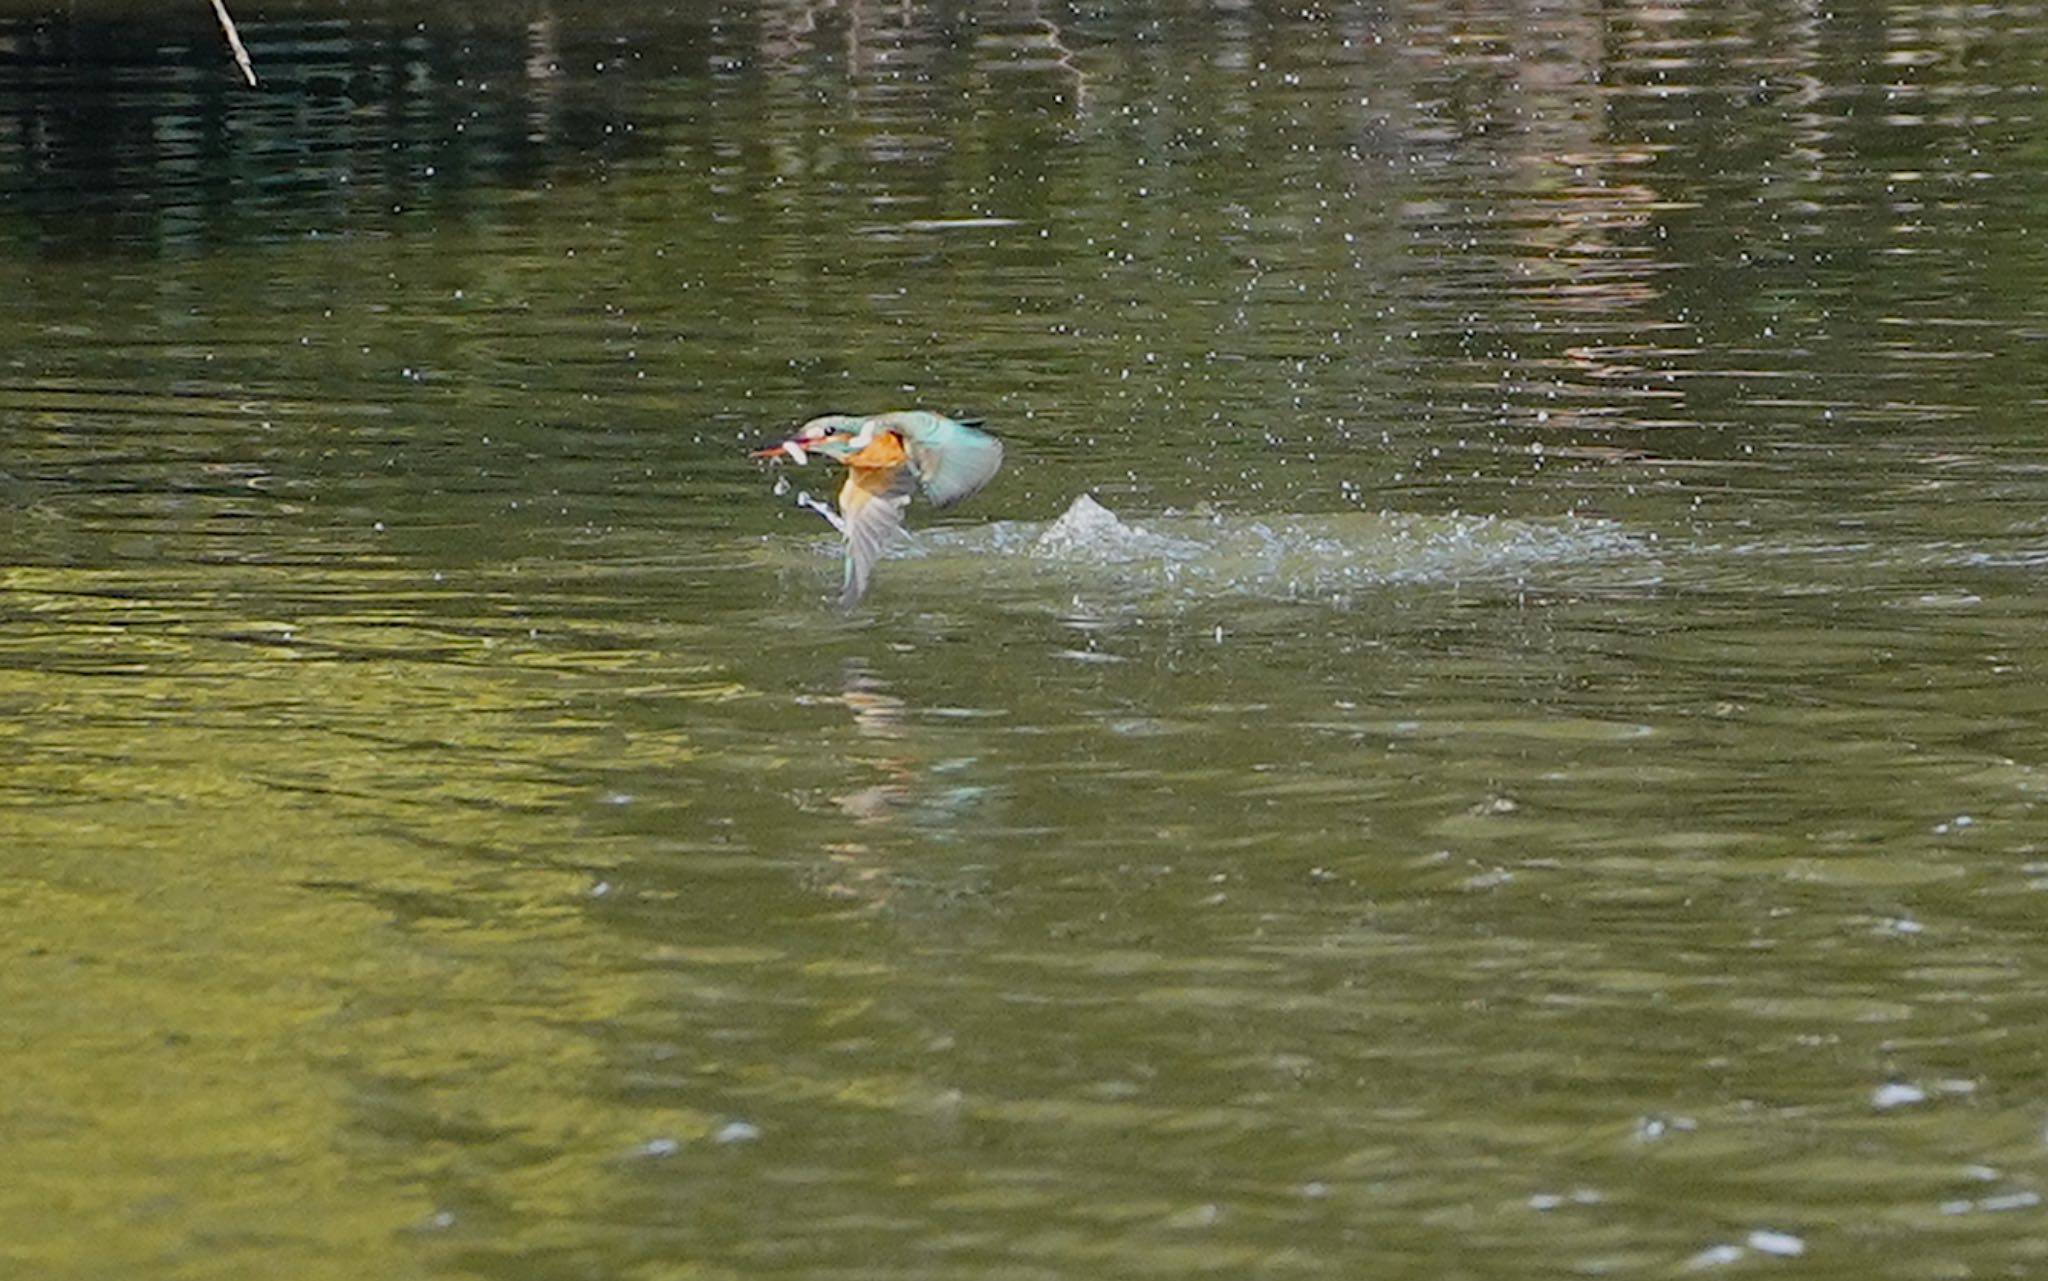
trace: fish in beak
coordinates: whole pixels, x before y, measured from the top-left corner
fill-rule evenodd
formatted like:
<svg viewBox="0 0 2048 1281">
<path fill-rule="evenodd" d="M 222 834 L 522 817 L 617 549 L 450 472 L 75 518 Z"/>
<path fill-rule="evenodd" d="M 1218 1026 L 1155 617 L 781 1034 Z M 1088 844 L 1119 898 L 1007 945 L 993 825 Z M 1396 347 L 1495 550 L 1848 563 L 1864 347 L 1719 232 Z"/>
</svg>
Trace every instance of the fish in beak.
<svg viewBox="0 0 2048 1281">
<path fill-rule="evenodd" d="M 749 456 L 758 459 L 773 459 L 786 456 L 799 466 L 808 465 L 809 453 L 798 439 L 791 439 L 774 446 L 752 451 Z"/>
</svg>

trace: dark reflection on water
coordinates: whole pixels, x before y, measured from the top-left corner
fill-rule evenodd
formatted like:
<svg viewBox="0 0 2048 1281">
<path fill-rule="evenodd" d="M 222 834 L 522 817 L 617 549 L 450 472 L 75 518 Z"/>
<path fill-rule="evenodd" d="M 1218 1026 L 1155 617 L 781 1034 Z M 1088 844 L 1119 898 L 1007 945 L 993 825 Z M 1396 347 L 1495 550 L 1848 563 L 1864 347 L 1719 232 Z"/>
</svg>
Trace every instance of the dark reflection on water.
<svg viewBox="0 0 2048 1281">
<path fill-rule="evenodd" d="M 237 7 L 265 87 L 241 89 L 204 6 L 0 6 L 0 848 L 11 939 L 0 1258 L 22 1275 L 575 1276 L 1628 1275 L 1791 1265 L 1825 1277 L 2023 1275 L 2039 1269 L 2041 946 L 2044 608 L 2048 267 L 2039 11 L 2028 5 L 1677 6 L 334 5 Z M 836 616 L 830 537 L 740 449 L 814 409 L 916 403 L 987 413 L 1010 447 L 998 482 L 884 567 L 869 610 Z M 1053 525 L 1085 492 L 1115 519 Z"/>
<path fill-rule="evenodd" d="M 589 23 L 603 11 L 566 17 L 547 6 L 461 9 L 339 12 L 302 5 L 283 7 L 252 26 L 265 89 L 254 93 L 219 74 L 223 49 L 204 7 L 81 8 L 0 19 L 0 47 L 7 73 L 0 87 L 0 170 L 18 235 L 45 253 L 192 254 L 293 237 L 372 234 L 408 211 L 441 224 L 481 216 L 480 188 L 540 185 L 557 178 L 600 176 L 609 165 L 658 146 L 660 121 L 638 120 L 626 104 L 632 88 L 648 81 L 640 57 L 620 55 L 627 35 L 656 39 L 681 62 L 706 59 L 703 28 L 673 21 L 658 30 Z"/>
</svg>

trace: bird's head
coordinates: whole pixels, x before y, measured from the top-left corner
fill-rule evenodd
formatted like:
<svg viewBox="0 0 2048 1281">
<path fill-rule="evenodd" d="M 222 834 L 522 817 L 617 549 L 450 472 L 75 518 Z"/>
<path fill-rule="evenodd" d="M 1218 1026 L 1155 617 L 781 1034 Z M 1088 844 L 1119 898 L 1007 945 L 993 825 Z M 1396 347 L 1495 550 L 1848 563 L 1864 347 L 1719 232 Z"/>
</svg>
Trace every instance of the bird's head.
<svg viewBox="0 0 2048 1281">
<path fill-rule="evenodd" d="M 818 453 L 843 463 L 873 441 L 875 433 L 862 416 L 833 413 L 814 417 L 803 424 L 794 435 L 776 445 L 753 451 L 751 456 L 757 458 L 789 457 L 800 464 L 807 463 L 809 454 Z"/>
</svg>

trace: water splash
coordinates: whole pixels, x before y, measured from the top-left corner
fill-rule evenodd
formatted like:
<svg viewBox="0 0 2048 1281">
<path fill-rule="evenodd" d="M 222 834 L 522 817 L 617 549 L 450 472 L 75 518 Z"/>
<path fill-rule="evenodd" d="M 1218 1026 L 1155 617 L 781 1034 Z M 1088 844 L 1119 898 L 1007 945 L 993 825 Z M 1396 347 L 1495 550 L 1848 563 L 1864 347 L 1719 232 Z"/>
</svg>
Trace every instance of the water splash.
<svg viewBox="0 0 2048 1281">
<path fill-rule="evenodd" d="M 1089 495 L 1080 495 L 1058 519 L 1039 533 L 1026 550 L 1030 556 L 1046 559 L 1066 559 L 1110 563 L 1149 559 L 1185 559 L 1200 555 L 1204 547 L 1198 542 L 1157 534 L 1125 522 Z"/>
<path fill-rule="evenodd" d="M 1065 581 L 1094 582 L 1107 590 L 1163 587 L 1193 596 L 1232 595 L 1290 599 L 1325 599 L 1386 585 L 1517 579 L 1532 572 L 1624 557 L 1645 558 L 1646 545 L 1613 522 L 1568 517 L 1546 520 L 1398 513 L 1341 513 L 1317 516 L 1165 516 L 1129 523 L 1084 494 L 1059 519 L 1043 527 L 1002 524 L 981 530 L 943 530 L 927 538 L 936 552 L 1019 554 Z"/>
<path fill-rule="evenodd" d="M 1533 577 L 1564 578 L 1598 564 L 1630 565 L 1633 578 L 1656 570 L 1649 545 L 1614 522 L 1567 516 L 1549 519 L 1353 512 L 1314 516 L 1166 515 L 1128 522 L 1089 495 L 1082 495 L 1053 522 L 1001 521 L 982 526 L 929 528 L 898 546 L 892 559 L 905 563 L 882 573 L 900 591 L 915 583 L 932 590 L 1070 597 L 1077 592 L 1151 607 L 1228 597 L 1346 603 L 1359 593 L 1405 584 L 1521 583 Z"/>
</svg>

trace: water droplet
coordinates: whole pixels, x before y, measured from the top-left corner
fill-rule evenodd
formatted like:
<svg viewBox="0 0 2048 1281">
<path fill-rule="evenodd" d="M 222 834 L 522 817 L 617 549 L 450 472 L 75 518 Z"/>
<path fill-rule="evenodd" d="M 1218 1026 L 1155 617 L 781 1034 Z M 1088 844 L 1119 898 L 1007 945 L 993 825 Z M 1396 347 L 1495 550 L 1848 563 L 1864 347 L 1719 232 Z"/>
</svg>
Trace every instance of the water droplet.
<svg viewBox="0 0 2048 1281">
<path fill-rule="evenodd" d="M 1760 1229 L 1750 1233 L 1747 1238 L 1747 1246 L 1762 1253 L 1780 1257 L 1792 1257 L 1802 1255 L 1806 1249 L 1804 1241 L 1798 1236 L 1780 1231 Z"/>
<path fill-rule="evenodd" d="M 1730 1244 L 1718 1244 L 1701 1251 L 1688 1260 L 1686 1266 L 1690 1270 L 1699 1270 L 1731 1264 L 1741 1259 L 1745 1252 L 1741 1246 Z"/>
</svg>

